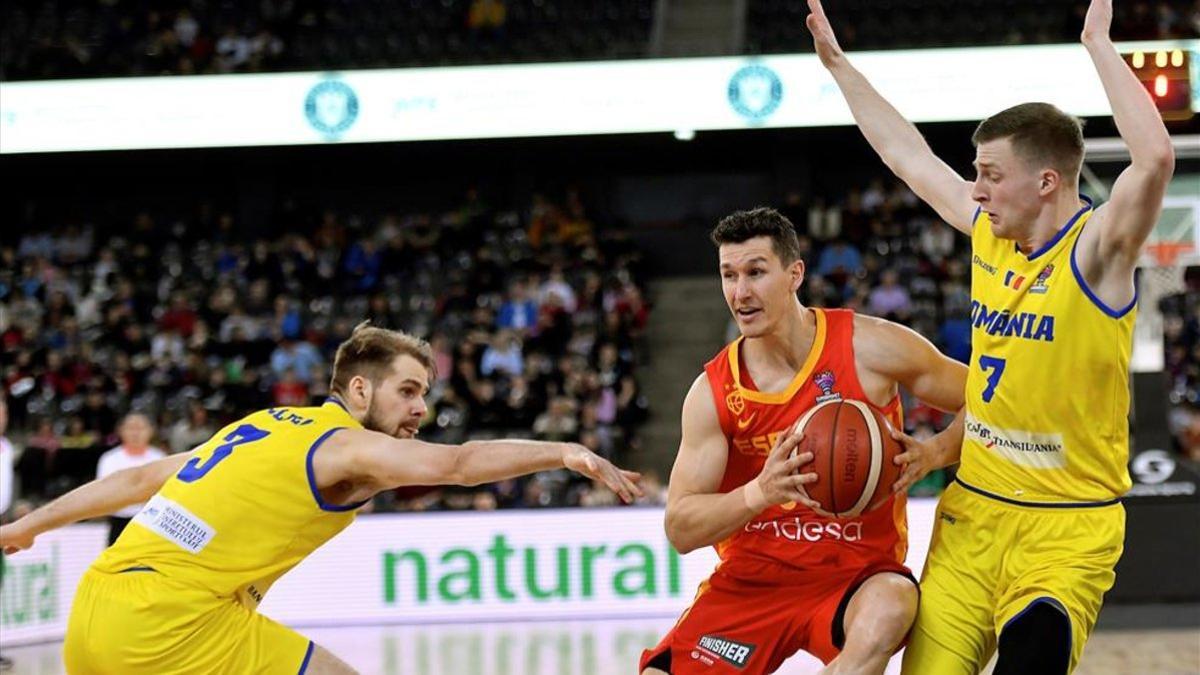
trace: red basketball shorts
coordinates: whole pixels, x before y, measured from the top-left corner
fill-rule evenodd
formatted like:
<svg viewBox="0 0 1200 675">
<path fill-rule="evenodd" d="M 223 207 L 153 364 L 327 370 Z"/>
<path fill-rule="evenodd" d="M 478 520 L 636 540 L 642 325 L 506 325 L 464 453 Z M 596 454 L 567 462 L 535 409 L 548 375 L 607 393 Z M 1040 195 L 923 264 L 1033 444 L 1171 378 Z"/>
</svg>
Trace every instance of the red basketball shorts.
<svg viewBox="0 0 1200 675">
<path fill-rule="evenodd" d="M 676 675 L 746 675 L 775 672 L 785 659 L 803 649 L 828 664 L 844 645 L 843 617 L 851 598 L 860 585 L 877 573 L 894 572 L 916 581 L 908 567 L 886 558 L 860 567 L 799 570 L 770 561 L 736 558 L 723 562 L 701 586 L 696 598 L 674 627 L 655 648 L 643 652 L 638 671 L 652 666 Z"/>
</svg>

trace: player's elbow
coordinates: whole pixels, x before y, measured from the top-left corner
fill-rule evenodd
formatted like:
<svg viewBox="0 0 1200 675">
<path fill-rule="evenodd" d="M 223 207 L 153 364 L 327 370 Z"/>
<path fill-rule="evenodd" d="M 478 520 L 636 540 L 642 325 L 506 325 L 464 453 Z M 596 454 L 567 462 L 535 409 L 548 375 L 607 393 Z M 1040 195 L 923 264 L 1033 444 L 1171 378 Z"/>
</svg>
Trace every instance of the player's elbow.
<svg viewBox="0 0 1200 675">
<path fill-rule="evenodd" d="M 125 487 L 123 492 L 130 497 L 131 503 L 135 503 L 146 500 L 159 490 L 162 484 L 152 463 L 140 466 L 132 467 L 118 472 Z"/>
<path fill-rule="evenodd" d="M 665 517 L 665 530 L 667 538 L 672 547 L 681 555 L 689 553 L 700 547 L 699 543 L 689 536 L 691 530 L 682 523 L 677 511 L 668 506 Z"/>
<path fill-rule="evenodd" d="M 1141 166 L 1145 171 L 1158 180 L 1164 183 L 1168 181 L 1173 177 L 1175 168 L 1175 153 L 1170 137 L 1165 136 L 1137 156 L 1131 156 L 1132 164 Z"/>
</svg>

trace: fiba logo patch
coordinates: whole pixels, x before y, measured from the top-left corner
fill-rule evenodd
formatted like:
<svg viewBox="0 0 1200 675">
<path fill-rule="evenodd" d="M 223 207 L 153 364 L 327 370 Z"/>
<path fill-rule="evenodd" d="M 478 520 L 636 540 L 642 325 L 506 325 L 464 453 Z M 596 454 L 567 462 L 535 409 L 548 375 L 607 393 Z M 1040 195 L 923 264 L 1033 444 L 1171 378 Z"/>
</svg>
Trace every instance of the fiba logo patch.
<svg viewBox="0 0 1200 675">
<path fill-rule="evenodd" d="M 815 384 L 822 390 L 823 394 L 816 397 L 816 402 L 821 403 L 833 400 L 839 400 L 842 398 L 841 394 L 833 391 L 835 384 L 835 377 L 832 371 L 828 370 L 824 370 L 816 375 L 814 379 Z"/>
<path fill-rule="evenodd" d="M 1042 269 L 1031 286 L 1028 292 L 1035 294 L 1044 294 L 1049 290 L 1048 281 L 1050 277 L 1054 272 L 1055 266 L 1051 264 Z"/>
<path fill-rule="evenodd" d="M 729 82 L 727 91 L 729 103 L 735 111 L 752 123 L 762 122 L 778 109 L 783 93 L 782 81 L 772 69 L 759 64 L 753 64 L 744 67 L 734 73 Z"/>
<path fill-rule="evenodd" d="M 327 136 L 330 140 L 334 140 L 352 126 L 358 116 L 359 104 L 357 96 L 352 88 L 342 81 L 331 79 L 315 85 L 308 93 L 305 99 L 304 108 L 307 120 L 313 128 Z"/>
</svg>

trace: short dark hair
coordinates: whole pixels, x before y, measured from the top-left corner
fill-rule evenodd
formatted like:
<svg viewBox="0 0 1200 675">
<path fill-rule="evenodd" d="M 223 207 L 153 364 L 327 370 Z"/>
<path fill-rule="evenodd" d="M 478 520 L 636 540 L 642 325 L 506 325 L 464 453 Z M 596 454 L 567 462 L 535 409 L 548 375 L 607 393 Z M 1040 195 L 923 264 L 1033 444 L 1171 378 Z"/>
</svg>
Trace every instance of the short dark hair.
<svg viewBox="0 0 1200 675">
<path fill-rule="evenodd" d="M 350 379 L 357 375 L 365 377 L 373 383 L 377 383 L 391 374 L 393 361 L 400 355 L 410 355 L 424 366 L 432 378 L 436 376 L 436 365 L 431 346 L 424 340 L 403 332 L 370 326 L 367 320 L 355 327 L 349 338 L 340 344 L 336 352 L 332 372 L 330 388 L 332 393 L 345 393 Z"/>
<path fill-rule="evenodd" d="M 710 234 L 711 241 L 718 247 L 728 243 L 741 243 L 756 237 L 767 237 L 771 239 L 773 250 L 785 266 L 789 265 L 800 258 L 800 245 L 794 225 L 785 216 L 775 209 L 767 207 L 759 207 L 751 210 L 734 212 L 722 219 Z"/>
<path fill-rule="evenodd" d="M 1023 161 L 1039 166 L 1047 166 L 1055 169 L 1067 179 L 1077 182 L 1083 160 L 1084 146 L 1082 131 L 1083 122 L 1048 103 L 1032 102 L 1017 105 L 990 116 L 979 124 L 972 137 L 973 145 L 1000 139 L 1009 138 L 1015 152 Z"/>
</svg>

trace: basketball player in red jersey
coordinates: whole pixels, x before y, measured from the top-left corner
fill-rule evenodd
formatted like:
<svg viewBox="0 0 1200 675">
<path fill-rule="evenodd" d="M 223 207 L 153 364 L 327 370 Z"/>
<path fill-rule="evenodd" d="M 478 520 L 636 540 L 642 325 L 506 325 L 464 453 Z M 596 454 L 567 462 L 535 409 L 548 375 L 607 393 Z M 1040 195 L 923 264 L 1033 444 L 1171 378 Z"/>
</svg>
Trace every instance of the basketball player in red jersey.
<svg viewBox="0 0 1200 675">
<path fill-rule="evenodd" d="M 803 488 L 817 476 L 796 471 L 812 458 L 808 452 L 789 457 L 801 437 L 791 429 L 806 410 L 821 402 L 840 398 L 864 401 L 878 409 L 897 430 L 903 429 L 898 384 L 940 410 L 961 411 L 967 368 L 945 356 L 918 334 L 898 324 L 845 311 L 802 307 L 796 295 L 806 274 L 793 224 L 774 209 L 760 208 L 726 216 L 710 235 L 718 248 L 724 297 L 743 335 L 711 360 L 689 390 L 683 406 L 681 446 L 670 479 L 665 529 L 672 544 L 682 553 L 713 544 L 721 560 L 675 627 L 656 647 L 643 653 L 640 666 L 644 675 L 771 673 L 798 650 L 805 650 L 828 664 L 825 673 L 881 673 L 906 636 L 917 612 L 916 579 L 903 563 L 907 550 L 906 501 L 902 491 L 881 506 L 856 518 L 836 519 L 819 516 Z M 930 442 L 954 442 L 953 428 Z"/>
</svg>

